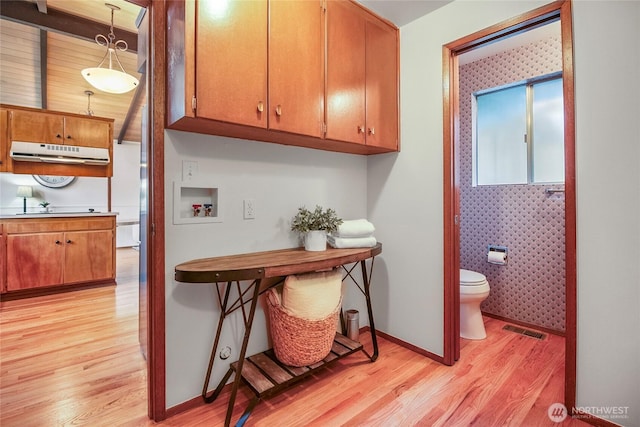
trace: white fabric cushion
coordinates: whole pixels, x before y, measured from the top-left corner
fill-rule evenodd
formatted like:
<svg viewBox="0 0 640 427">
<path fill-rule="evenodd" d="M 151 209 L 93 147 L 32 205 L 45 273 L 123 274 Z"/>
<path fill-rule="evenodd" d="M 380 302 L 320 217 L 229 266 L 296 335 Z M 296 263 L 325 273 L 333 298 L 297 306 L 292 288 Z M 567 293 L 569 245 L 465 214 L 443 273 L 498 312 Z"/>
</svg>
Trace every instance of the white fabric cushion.
<svg viewBox="0 0 640 427">
<path fill-rule="evenodd" d="M 282 296 L 282 308 L 292 316 L 308 320 L 318 320 L 323 319 L 335 311 L 339 304 L 341 296 L 342 284 L 342 278 L 340 270 L 329 271 L 288 276 L 285 280 Z"/>
</svg>

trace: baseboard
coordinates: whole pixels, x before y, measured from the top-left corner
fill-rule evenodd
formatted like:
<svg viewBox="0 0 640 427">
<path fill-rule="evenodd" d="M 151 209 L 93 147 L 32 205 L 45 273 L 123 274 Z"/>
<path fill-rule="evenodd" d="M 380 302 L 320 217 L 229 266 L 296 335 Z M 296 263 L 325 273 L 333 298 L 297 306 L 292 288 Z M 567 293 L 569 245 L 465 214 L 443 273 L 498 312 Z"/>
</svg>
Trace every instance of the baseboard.
<svg viewBox="0 0 640 427">
<path fill-rule="evenodd" d="M 427 357 L 437 362 L 444 364 L 444 360 L 442 356 L 437 355 L 421 348 L 380 331 L 376 329 L 376 335 L 381 337 L 400 346 L 408 349 L 414 352 Z M 369 331 L 369 327 L 367 326 L 361 329 L 361 331 Z"/>
<path fill-rule="evenodd" d="M 206 404 L 202 396 L 198 396 L 172 407 L 166 409 L 166 419 L 198 407 L 206 405 Z M 232 383 L 228 383 L 225 387 L 230 384 Z"/>
<path fill-rule="evenodd" d="M 566 337 L 565 331 L 560 331 L 549 328 L 543 327 L 533 324 L 512 319 L 505 317 L 482 311 L 482 315 L 503 321 L 521 326 L 527 329 L 532 329 L 550 334 L 559 336 Z"/>
</svg>

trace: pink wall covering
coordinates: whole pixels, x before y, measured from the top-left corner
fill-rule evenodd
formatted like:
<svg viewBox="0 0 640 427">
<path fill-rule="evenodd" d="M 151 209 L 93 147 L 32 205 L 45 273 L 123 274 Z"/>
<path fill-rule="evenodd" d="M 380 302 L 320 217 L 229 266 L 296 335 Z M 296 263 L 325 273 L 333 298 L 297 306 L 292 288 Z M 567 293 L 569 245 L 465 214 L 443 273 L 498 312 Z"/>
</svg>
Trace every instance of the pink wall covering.
<svg viewBox="0 0 640 427">
<path fill-rule="evenodd" d="M 563 188 L 563 185 L 528 185 L 472 186 L 472 118 L 471 99 L 474 92 L 562 70 L 560 37 L 548 39 L 460 66 L 460 132 L 461 136 L 460 159 L 461 242 L 461 268 L 480 272 L 486 276 L 491 288 L 490 294 L 481 307 L 484 312 L 559 331 L 565 331 L 565 252 L 564 193 L 545 195 L 545 188 Z M 509 257 L 507 266 L 497 266 L 487 262 L 487 244 L 507 246 Z"/>
</svg>

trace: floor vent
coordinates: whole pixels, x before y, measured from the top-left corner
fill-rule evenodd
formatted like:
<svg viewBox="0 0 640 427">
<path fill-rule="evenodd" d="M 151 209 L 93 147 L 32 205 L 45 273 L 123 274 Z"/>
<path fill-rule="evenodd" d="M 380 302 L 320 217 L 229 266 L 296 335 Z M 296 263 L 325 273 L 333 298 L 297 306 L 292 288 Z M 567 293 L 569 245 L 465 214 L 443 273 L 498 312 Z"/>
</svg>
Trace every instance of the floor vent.
<svg viewBox="0 0 640 427">
<path fill-rule="evenodd" d="M 519 334 L 528 336 L 539 340 L 543 340 L 545 338 L 545 334 L 538 332 L 518 327 L 511 325 L 506 325 L 502 328 L 505 330 L 511 331 Z"/>
</svg>

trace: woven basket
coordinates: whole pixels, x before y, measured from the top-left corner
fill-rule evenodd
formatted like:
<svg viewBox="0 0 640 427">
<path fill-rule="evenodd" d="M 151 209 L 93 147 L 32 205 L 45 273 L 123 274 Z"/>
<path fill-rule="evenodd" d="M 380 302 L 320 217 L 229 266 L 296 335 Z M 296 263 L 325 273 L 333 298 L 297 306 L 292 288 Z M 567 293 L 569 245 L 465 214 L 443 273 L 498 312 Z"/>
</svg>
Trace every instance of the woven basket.
<svg viewBox="0 0 640 427">
<path fill-rule="evenodd" d="M 335 337 L 337 321 L 341 304 L 338 305 L 333 313 L 321 320 L 308 320 L 292 316 L 286 313 L 279 304 L 276 304 L 272 298 L 267 298 L 269 310 L 270 328 L 274 351 L 277 359 L 286 365 L 299 367 L 313 364 L 322 360 L 329 354 Z M 267 292 L 276 292 L 272 289 Z"/>
</svg>

